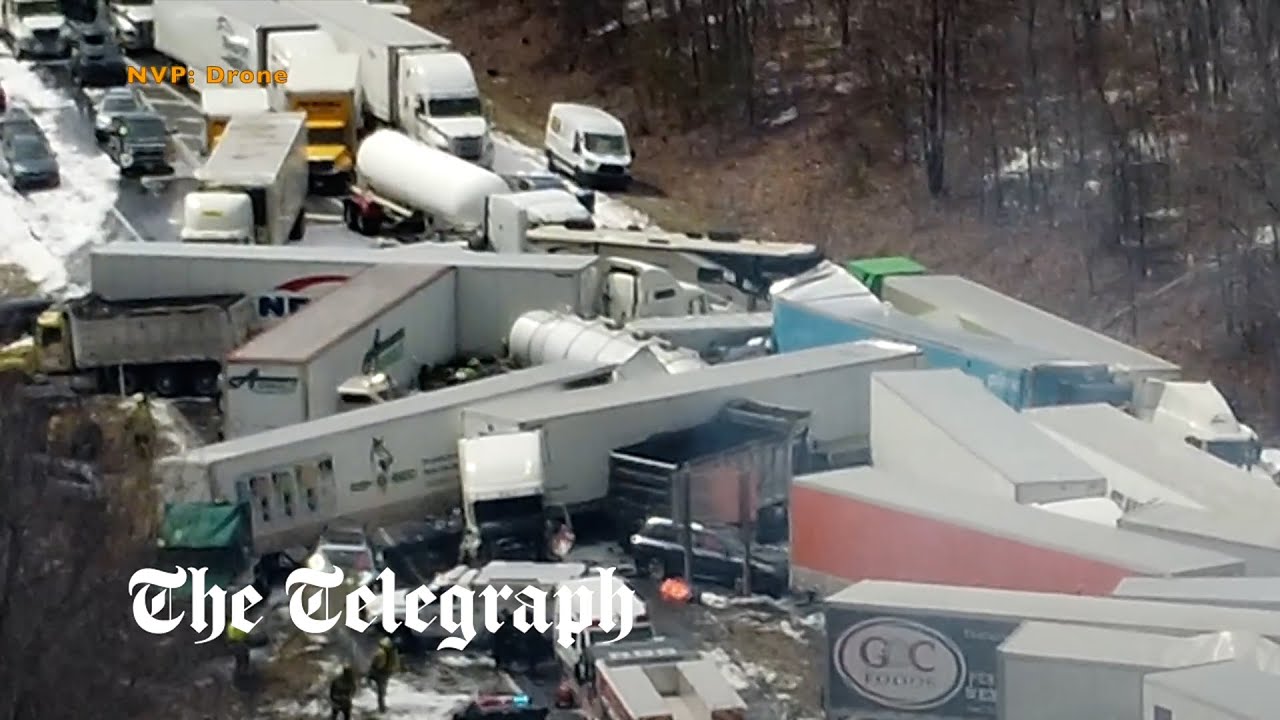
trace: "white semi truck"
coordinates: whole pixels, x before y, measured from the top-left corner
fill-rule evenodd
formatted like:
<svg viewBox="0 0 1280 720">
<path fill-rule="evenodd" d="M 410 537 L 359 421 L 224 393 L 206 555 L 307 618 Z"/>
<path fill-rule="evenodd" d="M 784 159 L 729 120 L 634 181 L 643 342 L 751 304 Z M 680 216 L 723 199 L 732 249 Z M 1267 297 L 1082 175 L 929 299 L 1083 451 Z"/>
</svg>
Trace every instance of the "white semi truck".
<svg viewBox="0 0 1280 720">
<path fill-rule="evenodd" d="M 198 189 L 184 196 L 181 236 L 182 242 L 275 245 L 302 238 L 305 229 L 305 201 L 308 190 L 308 177 L 306 116 L 302 113 L 268 113 L 254 116 L 239 116 L 231 120 L 205 164 L 195 172 Z"/>
<path fill-rule="evenodd" d="M 228 356 L 226 367 L 227 388 L 224 395 L 224 434 L 228 439 L 330 416 L 340 411 L 393 399 L 371 390 L 417 390 L 420 369 L 425 365 L 446 363 L 454 358 L 456 345 L 454 301 L 458 277 L 450 267 L 383 264 L 369 268 L 289 320 L 258 335 Z"/>
<path fill-rule="evenodd" d="M 492 167 L 494 151 L 491 123 L 470 64 L 462 54 L 453 50 L 451 41 L 370 4 L 327 0 L 289 0 L 290 5 L 316 20 L 332 35 L 341 50 L 360 55 L 360 85 L 366 129 L 378 125 L 391 126 L 424 143 L 485 167 Z"/>
<path fill-rule="evenodd" d="M 152 49 L 154 41 L 154 15 L 153 0 L 107 0 L 107 7 L 117 40 L 123 49 L 130 52 L 138 52 Z"/>
<path fill-rule="evenodd" d="M 60 2 L 56 0 L 1 0 L 0 13 L 3 17 L 3 29 L 10 41 L 15 55 L 20 59 L 35 57 L 42 58 L 65 57 L 70 53 L 69 41 L 64 31 L 66 20 Z"/>
</svg>

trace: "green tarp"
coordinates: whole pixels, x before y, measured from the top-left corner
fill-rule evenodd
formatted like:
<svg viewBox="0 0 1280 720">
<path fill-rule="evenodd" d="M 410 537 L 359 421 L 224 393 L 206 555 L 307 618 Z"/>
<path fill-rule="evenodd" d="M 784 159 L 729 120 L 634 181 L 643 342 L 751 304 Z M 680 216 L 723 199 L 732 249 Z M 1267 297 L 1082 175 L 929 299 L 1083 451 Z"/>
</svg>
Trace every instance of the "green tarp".
<svg viewBox="0 0 1280 720">
<path fill-rule="evenodd" d="M 198 503 L 180 503 L 167 506 L 158 541 L 159 547 L 170 549 L 214 549 L 231 548 L 239 546 L 244 536 L 244 516 L 240 507 L 232 504 Z"/>
</svg>

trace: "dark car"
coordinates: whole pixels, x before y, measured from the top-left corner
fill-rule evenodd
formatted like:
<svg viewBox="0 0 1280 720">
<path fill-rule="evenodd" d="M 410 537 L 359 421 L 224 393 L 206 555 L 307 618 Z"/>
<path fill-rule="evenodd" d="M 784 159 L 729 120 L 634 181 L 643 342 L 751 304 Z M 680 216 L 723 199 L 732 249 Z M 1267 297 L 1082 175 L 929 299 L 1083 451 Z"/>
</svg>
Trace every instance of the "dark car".
<svg viewBox="0 0 1280 720">
<path fill-rule="evenodd" d="M 126 70 L 127 64 L 124 54 L 110 33 L 95 27 L 74 32 L 72 36 L 70 68 L 73 77 L 79 84 L 91 86 L 122 85 L 126 80 Z"/>
<path fill-rule="evenodd" d="M 22 136 L 32 136 L 44 140 L 44 135 L 43 131 L 35 120 L 26 109 L 17 106 L 8 108 L 0 118 L 0 142 L 7 142 L 14 138 Z"/>
<path fill-rule="evenodd" d="M 731 532 L 707 527 L 693 522 L 693 582 L 701 581 L 741 590 L 745 547 Z M 683 575 L 685 566 L 682 527 L 666 518 L 649 518 L 636 534 L 630 537 L 630 550 L 639 569 L 657 580 Z M 770 546 L 753 545 L 751 555 L 751 591 L 777 596 L 785 595 L 789 585 L 789 563 L 786 553 Z"/>
<path fill-rule="evenodd" d="M 0 144 L 0 172 L 16 191 L 56 187 L 60 184 L 60 169 L 55 155 L 44 138 L 27 135 L 21 135 L 6 140 Z"/>
<path fill-rule="evenodd" d="M 122 173 L 136 175 L 167 172 L 171 170 L 170 159 L 170 132 L 161 115 L 148 111 L 140 111 L 114 116 L 105 131 L 105 151 L 121 169 Z"/>
<path fill-rule="evenodd" d="M 484 695 L 473 699 L 469 704 L 453 713 L 453 720 L 545 720 L 551 712 L 549 708 L 536 706 L 527 695 Z"/>
<path fill-rule="evenodd" d="M 595 194 L 593 190 L 575 188 L 558 175 L 546 172 L 524 172 L 505 175 L 502 177 L 513 192 L 521 192 L 552 189 L 561 190 L 572 193 L 589 212 L 594 213 L 595 205 Z"/>
</svg>

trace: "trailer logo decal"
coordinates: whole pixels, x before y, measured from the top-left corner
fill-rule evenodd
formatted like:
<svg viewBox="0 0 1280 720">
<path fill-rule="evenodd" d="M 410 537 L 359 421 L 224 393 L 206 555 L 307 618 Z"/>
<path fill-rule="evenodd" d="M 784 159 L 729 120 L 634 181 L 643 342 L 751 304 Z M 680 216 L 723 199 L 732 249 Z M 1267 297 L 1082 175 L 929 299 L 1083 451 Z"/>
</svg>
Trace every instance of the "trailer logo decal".
<svg viewBox="0 0 1280 720">
<path fill-rule="evenodd" d="M 258 312 L 260 317 L 283 317 L 298 311 L 312 299 L 303 294 L 312 288 L 320 285 L 345 283 L 349 279 L 347 275 L 325 274 L 302 277 L 287 281 L 274 289 L 274 294 L 267 294 L 260 297 L 258 303 Z"/>
<path fill-rule="evenodd" d="M 244 387 L 250 391 L 259 394 L 292 394 L 296 389 L 298 382 L 296 378 L 284 376 L 271 376 L 263 375 L 259 369 L 255 368 L 242 375 L 228 377 L 227 384 L 230 389 L 237 389 Z"/>
<path fill-rule="evenodd" d="M 846 630 L 835 642 L 833 662 L 840 675 L 859 694 L 887 708 L 909 711 L 929 710 L 945 704 L 962 689 L 967 675 L 966 661 L 958 646 L 947 636 L 923 624 L 900 619 L 883 617 L 863 621 Z"/>
<path fill-rule="evenodd" d="M 374 336 L 369 350 L 364 354 L 361 365 L 362 371 L 367 374 L 382 370 L 400 360 L 403 355 L 404 343 L 406 333 L 404 328 L 399 329 L 384 339 L 381 336 L 381 329 L 375 329 Z"/>
</svg>

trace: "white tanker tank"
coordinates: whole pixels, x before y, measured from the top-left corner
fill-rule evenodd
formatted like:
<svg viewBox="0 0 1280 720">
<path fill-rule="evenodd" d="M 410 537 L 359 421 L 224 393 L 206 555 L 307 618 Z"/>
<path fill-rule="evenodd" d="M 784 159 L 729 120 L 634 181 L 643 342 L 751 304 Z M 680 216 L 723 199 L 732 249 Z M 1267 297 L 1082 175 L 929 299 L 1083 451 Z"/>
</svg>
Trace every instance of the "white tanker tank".
<svg viewBox="0 0 1280 720">
<path fill-rule="evenodd" d="M 389 225 L 408 225 L 417 232 L 428 227 L 435 229 L 479 231 L 484 225 L 486 200 L 491 195 L 510 192 L 507 183 L 498 175 L 448 153 L 416 141 L 394 130 L 382 129 L 371 134 L 360 144 L 356 160 L 357 182 L 344 204 L 344 220 L 351 229 L 373 236 Z"/>
<path fill-rule="evenodd" d="M 513 324 L 508 341 L 508 350 L 511 358 L 521 365 L 530 366 L 565 360 L 619 364 L 615 374 L 619 380 L 663 374 L 677 374 L 704 368 L 708 365 L 694 352 L 654 338 L 644 338 L 613 327 L 602 320 L 588 320 L 569 314 L 539 310 L 524 313 Z"/>
</svg>

